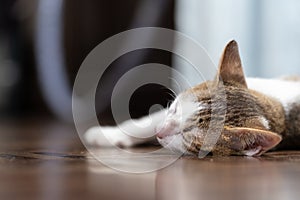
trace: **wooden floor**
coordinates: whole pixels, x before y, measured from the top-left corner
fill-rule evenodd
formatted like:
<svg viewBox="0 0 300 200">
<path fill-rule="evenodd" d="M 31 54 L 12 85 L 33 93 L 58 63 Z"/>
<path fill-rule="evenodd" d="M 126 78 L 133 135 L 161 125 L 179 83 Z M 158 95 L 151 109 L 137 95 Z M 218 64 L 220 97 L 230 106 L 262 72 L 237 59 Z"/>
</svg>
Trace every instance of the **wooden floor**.
<svg viewBox="0 0 300 200">
<path fill-rule="evenodd" d="M 230 200 L 257 200 L 261 199 L 276 200 L 285 200 L 300 199 L 300 152 L 273 152 L 259 158 L 243 157 L 213 157 L 209 156 L 202 159 L 187 157 L 181 158 L 166 168 L 150 173 L 134 174 L 119 172 L 103 165 L 89 154 L 82 145 L 73 127 L 51 122 L 32 121 L 28 122 L 1 122 L 0 127 L 0 200 L 19 199 L 59 200 L 64 199 L 109 199 L 195 199 L 211 200 L 215 199 Z M 140 147 L 135 150 L 145 150 L 150 147 Z M 121 162 L 126 167 L 131 162 Z M 107 155 L 111 155 L 110 149 L 106 149 Z M 159 162 L 159 158 L 151 162 Z"/>
</svg>

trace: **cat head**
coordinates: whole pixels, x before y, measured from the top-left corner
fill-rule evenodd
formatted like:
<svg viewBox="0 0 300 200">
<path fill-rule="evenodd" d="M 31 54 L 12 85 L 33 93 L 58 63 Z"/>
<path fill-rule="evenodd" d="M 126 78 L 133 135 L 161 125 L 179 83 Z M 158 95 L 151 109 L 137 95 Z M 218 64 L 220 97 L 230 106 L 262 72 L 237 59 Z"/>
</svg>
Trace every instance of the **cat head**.
<svg viewBox="0 0 300 200">
<path fill-rule="evenodd" d="M 248 155 L 253 156 L 261 154 L 277 145 L 281 140 L 281 136 L 274 132 L 268 120 L 265 107 L 272 106 L 272 101 L 262 94 L 248 89 L 241 62 L 238 50 L 238 44 L 234 41 L 230 41 L 225 48 L 220 61 L 218 72 L 214 80 L 204 82 L 178 95 L 169 108 L 165 121 L 157 127 L 157 137 L 159 142 L 166 148 L 183 153 L 192 154 L 198 154 L 202 151 L 212 151 L 213 153 L 225 155 Z"/>
</svg>

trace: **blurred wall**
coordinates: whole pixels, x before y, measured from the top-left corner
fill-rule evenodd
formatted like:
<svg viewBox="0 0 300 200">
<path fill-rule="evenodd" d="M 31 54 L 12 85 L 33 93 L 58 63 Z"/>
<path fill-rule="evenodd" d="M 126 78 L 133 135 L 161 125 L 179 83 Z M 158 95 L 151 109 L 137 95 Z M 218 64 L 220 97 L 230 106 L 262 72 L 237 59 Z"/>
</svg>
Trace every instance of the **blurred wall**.
<svg viewBox="0 0 300 200">
<path fill-rule="evenodd" d="M 276 0 L 247 0 L 243 1 L 229 0 L 222 1 L 214 0 L 196 0 L 182 1 L 178 0 L 175 7 L 176 17 L 175 22 L 177 29 L 187 34 L 199 42 L 208 52 L 214 62 L 217 65 L 222 51 L 227 42 L 233 39 L 237 40 L 239 44 L 243 65 L 248 76 L 268 77 L 276 77 L 284 75 L 296 74 L 300 74 L 300 59 L 299 55 L 300 51 L 300 2 L 296 0 L 288 0 L 284 1 Z M 188 76 L 193 77 L 193 72 L 187 71 Z M 178 61 L 178 66 L 183 66 L 182 61 Z"/>
</svg>

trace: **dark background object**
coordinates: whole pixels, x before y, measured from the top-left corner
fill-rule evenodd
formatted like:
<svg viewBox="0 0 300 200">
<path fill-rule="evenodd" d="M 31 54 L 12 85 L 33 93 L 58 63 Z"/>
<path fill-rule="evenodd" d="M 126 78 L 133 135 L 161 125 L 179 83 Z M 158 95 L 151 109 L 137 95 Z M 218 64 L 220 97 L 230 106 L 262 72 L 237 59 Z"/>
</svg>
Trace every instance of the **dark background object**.
<svg viewBox="0 0 300 200">
<path fill-rule="evenodd" d="M 88 53 L 97 45 L 109 37 L 126 30 L 132 28 L 153 26 L 174 29 L 174 1 L 170 0 L 163 1 L 157 0 L 139 0 L 119 1 L 115 0 L 111 1 L 100 1 L 94 0 L 86 2 L 80 1 L 67 0 L 65 3 L 65 36 L 66 58 L 71 80 L 74 80 L 78 68 Z M 102 119 L 106 119 L 109 124 L 113 123 L 113 119 L 110 107 L 110 98 L 114 86 L 121 76 L 129 70 L 139 65 L 146 63 L 160 63 L 171 66 L 172 54 L 164 51 L 149 49 L 145 49 L 132 52 L 122 56 L 110 65 L 110 66 L 100 81 L 96 96 L 96 109 L 100 110 L 99 117 Z M 130 112 L 134 118 L 147 114 L 149 105 L 158 104 L 166 106 L 170 98 L 170 91 L 158 89 L 158 87 L 152 86 L 149 86 L 140 88 L 139 93 L 144 95 L 135 95 L 131 100 Z M 103 110 L 99 108 L 104 102 L 107 108 Z M 149 8 L 145 9 L 146 5 Z"/>
<path fill-rule="evenodd" d="M 77 72 L 83 60 L 93 48 L 106 39 L 116 34 L 129 29 L 139 27 L 155 26 L 174 29 L 174 0 L 168 0 L 163 1 L 157 0 L 100 1 L 96 0 L 85 1 L 76 0 L 63 0 L 63 39 L 62 43 L 64 53 L 69 86 L 72 87 Z M 37 116 L 54 117 L 41 91 L 43 89 L 38 81 L 38 72 L 35 60 L 39 53 L 35 51 L 34 46 L 36 25 L 38 4 L 41 1 L 7 0 L 2 0 L 0 8 L 0 38 L 5 41 L 9 41 L 6 50 L 16 69 L 15 76 L 19 76 L 17 82 L 10 88 L 5 97 L 6 104 L 0 104 L 1 115 L 5 117 L 15 113 L 13 116 L 25 117 L 32 116 Z M 123 56 L 112 63 L 104 77 L 108 77 L 112 81 L 101 84 L 100 82 L 101 87 L 106 87 L 105 94 L 111 95 L 111 90 L 118 79 L 124 73 L 134 67 L 141 64 L 151 62 L 163 63 L 171 67 L 171 54 L 163 51 L 150 49 L 132 52 Z M 131 100 L 130 108 L 133 117 L 137 117 L 149 112 L 143 108 L 153 103 L 159 103 L 165 106 L 170 99 L 169 91 L 160 89 L 156 86 L 148 86 L 140 88 L 138 92 Z M 101 109 L 100 115 L 112 122 L 110 104 L 106 102 L 106 109 Z M 97 101 L 101 102 L 101 95 L 102 88 L 99 88 L 97 95 Z"/>
<path fill-rule="evenodd" d="M 16 117 L 21 115 L 28 111 L 30 96 L 31 95 L 27 96 L 31 84 L 26 81 L 29 74 L 31 74 L 29 69 L 25 66 L 27 61 L 30 56 L 30 49 L 26 51 L 25 44 L 22 33 L 20 22 L 17 17 L 17 15 L 13 12 L 16 1 L 2 0 L 0 8 L 0 113 L 1 117 Z"/>
</svg>

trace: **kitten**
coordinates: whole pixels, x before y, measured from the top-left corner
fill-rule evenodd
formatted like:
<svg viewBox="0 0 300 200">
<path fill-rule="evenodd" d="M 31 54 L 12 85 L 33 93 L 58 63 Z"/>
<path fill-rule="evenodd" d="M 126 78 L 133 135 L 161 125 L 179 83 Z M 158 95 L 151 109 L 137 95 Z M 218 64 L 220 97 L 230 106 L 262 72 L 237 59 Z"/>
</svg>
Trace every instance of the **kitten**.
<svg viewBox="0 0 300 200">
<path fill-rule="evenodd" d="M 226 46 L 220 61 L 218 72 L 214 80 L 204 82 L 179 94 L 169 108 L 163 110 L 146 117 L 135 120 L 129 120 L 124 122 L 117 127 L 94 127 L 88 130 L 85 135 L 85 139 L 88 144 L 93 144 L 99 146 L 108 146 L 115 145 L 127 147 L 151 141 L 157 139 L 160 144 L 166 148 L 183 153 L 197 155 L 203 151 L 210 152 L 217 155 L 237 155 L 258 156 L 271 149 L 295 149 L 300 147 L 300 83 L 299 78 L 283 79 L 269 79 L 245 78 L 238 50 L 238 46 L 235 41 L 231 41 Z M 136 125 L 146 126 L 146 128 L 137 128 Z M 150 117 L 153 122 L 147 127 Z"/>
</svg>

